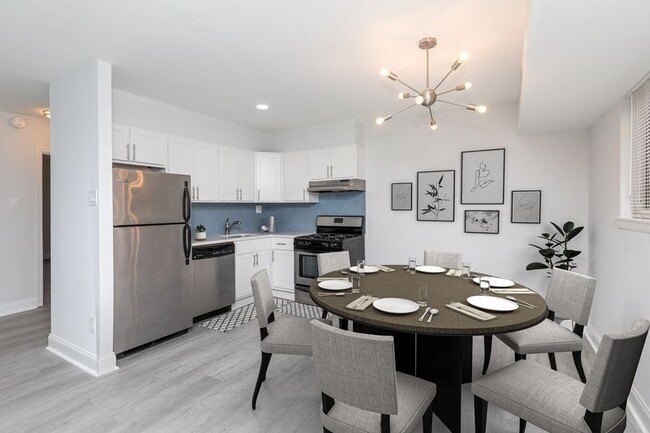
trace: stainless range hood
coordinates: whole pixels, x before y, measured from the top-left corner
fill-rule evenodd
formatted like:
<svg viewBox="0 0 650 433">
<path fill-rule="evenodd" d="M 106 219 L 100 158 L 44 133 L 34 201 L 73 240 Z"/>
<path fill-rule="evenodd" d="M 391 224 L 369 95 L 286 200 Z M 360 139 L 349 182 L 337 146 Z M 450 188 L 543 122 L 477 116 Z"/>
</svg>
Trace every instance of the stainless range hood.
<svg viewBox="0 0 650 433">
<path fill-rule="evenodd" d="M 365 191 L 365 180 L 356 178 L 352 178 L 350 179 L 334 179 L 328 180 L 310 181 L 308 189 L 309 192 L 330 192 L 353 191 Z"/>
</svg>

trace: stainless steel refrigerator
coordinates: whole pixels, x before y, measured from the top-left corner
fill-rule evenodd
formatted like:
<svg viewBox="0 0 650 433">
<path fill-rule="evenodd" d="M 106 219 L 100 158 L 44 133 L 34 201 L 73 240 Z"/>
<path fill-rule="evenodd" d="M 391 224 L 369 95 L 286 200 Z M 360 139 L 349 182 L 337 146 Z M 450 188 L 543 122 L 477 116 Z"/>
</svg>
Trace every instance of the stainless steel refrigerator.
<svg viewBox="0 0 650 433">
<path fill-rule="evenodd" d="M 191 214 L 190 193 L 190 177 L 151 171 L 113 168 L 114 274 L 114 352 L 119 354 L 131 349 L 186 329 L 192 327 L 191 300 L 192 290 L 191 243 L 191 229 L 189 223 Z"/>
</svg>

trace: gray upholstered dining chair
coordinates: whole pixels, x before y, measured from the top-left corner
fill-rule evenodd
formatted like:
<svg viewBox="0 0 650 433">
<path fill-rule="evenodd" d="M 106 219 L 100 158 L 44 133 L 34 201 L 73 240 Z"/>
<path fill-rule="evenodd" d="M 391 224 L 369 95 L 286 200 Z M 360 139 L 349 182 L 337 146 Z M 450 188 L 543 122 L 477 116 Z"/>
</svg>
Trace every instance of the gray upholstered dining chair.
<svg viewBox="0 0 650 433">
<path fill-rule="evenodd" d="M 324 253 L 318 254 L 317 259 L 319 274 L 319 276 L 341 269 L 346 269 L 350 267 L 350 258 L 349 251 L 340 251 L 338 252 Z M 323 308 L 322 317 L 326 319 L 328 312 Z M 347 329 L 347 321 L 341 321 L 341 326 Z"/>
<path fill-rule="evenodd" d="M 412 431 L 421 418 L 425 433 L 430 433 L 432 428 L 433 400 L 436 394 L 436 385 L 425 380 L 396 371 L 393 337 L 356 333 L 338 329 L 314 320 L 312 326 L 313 359 L 315 367 L 317 380 L 322 395 L 321 421 L 325 433 L 332 432 L 403 432 Z"/>
<path fill-rule="evenodd" d="M 581 360 L 583 341 L 583 331 L 588 322 L 597 279 L 577 273 L 554 268 L 551 275 L 546 300 L 549 310 L 547 319 L 537 325 L 524 330 L 496 335 L 498 338 L 515 351 L 515 360 L 525 359 L 527 354 L 540 353 L 547 353 L 552 370 L 557 370 L 555 352 L 572 352 L 575 365 L 582 382 L 587 382 Z M 492 339 L 492 335 L 485 335 L 484 340 L 484 362 L 482 374 L 486 374 L 490 362 Z M 575 324 L 572 331 L 555 322 L 555 313 L 563 318 L 572 320 Z"/>
<path fill-rule="evenodd" d="M 451 252 L 436 251 L 430 250 L 424 250 L 424 265 L 435 266 L 456 269 L 461 269 L 462 263 L 462 257 L 461 253 Z"/>
<path fill-rule="evenodd" d="M 476 433 L 485 433 L 488 401 L 520 417 L 519 433 L 524 433 L 527 421 L 549 432 L 610 433 L 624 432 L 626 424 L 626 405 L 650 324 L 647 320 L 637 320 L 631 329 L 617 334 L 605 335 L 601 341 L 587 384 L 583 383 L 531 361 L 519 361 L 473 382 L 471 388 L 474 395 Z"/>
<path fill-rule="evenodd" d="M 292 354 L 308 356 L 312 354 L 311 341 L 310 319 L 296 317 L 275 312 L 275 302 L 272 294 L 271 285 L 267 270 L 263 269 L 254 274 L 251 278 L 251 283 L 260 330 L 261 342 L 261 364 L 252 400 L 252 410 L 256 409 L 256 401 L 262 384 L 266 379 L 266 375 L 272 354 Z M 332 324 L 330 320 L 323 320 L 324 323 Z"/>
</svg>

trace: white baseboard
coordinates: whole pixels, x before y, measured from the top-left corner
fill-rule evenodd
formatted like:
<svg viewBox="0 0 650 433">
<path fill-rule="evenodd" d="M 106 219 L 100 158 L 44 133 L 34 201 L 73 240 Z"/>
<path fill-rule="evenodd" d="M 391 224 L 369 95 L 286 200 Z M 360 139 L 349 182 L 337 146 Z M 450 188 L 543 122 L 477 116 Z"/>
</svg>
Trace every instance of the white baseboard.
<svg viewBox="0 0 650 433">
<path fill-rule="evenodd" d="M 38 298 L 28 298 L 17 301 L 0 303 L 0 317 L 22 312 L 34 309 L 38 307 Z"/>
<path fill-rule="evenodd" d="M 293 291 L 287 291 L 283 289 L 272 289 L 273 296 L 277 298 L 279 298 L 286 299 L 291 301 L 295 301 L 295 296 Z"/>
<path fill-rule="evenodd" d="M 99 357 L 50 333 L 48 337 L 48 343 L 47 350 L 86 372 L 96 377 L 117 370 L 115 353 L 112 353 Z"/>
<path fill-rule="evenodd" d="M 635 387 L 632 386 L 627 405 L 628 413 L 635 421 L 643 433 L 650 433 L 650 409 L 648 405 Z M 587 327 L 585 335 L 587 341 L 592 347 L 595 353 L 602 339 L 602 338 L 592 327 Z"/>
</svg>

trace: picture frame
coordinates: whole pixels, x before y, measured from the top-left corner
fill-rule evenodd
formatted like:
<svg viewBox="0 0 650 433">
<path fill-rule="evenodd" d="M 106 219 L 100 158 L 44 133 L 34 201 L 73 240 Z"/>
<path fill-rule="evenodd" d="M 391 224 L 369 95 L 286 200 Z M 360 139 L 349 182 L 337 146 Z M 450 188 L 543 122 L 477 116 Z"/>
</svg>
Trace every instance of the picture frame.
<svg viewBox="0 0 650 433">
<path fill-rule="evenodd" d="M 500 214 L 499 210 L 465 210 L 464 232 L 467 233 L 495 234 L 499 234 L 499 224 Z"/>
<path fill-rule="evenodd" d="M 396 211 L 412 211 L 412 196 L 413 182 L 403 182 L 401 183 L 391 183 L 391 210 Z"/>
<path fill-rule="evenodd" d="M 511 223 L 524 224 L 541 224 L 541 190 L 511 190 Z"/>
<path fill-rule="evenodd" d="M 461 152 L 461 204 L 504 204 L 505 170 L 505 148 L 468 151 Z"/>
<path fill-rule="evenodd" d="M 423 221 L 451 222 L 455 221 L 455 170 L 417 171 L 417 221 Z"/>
</svg>

